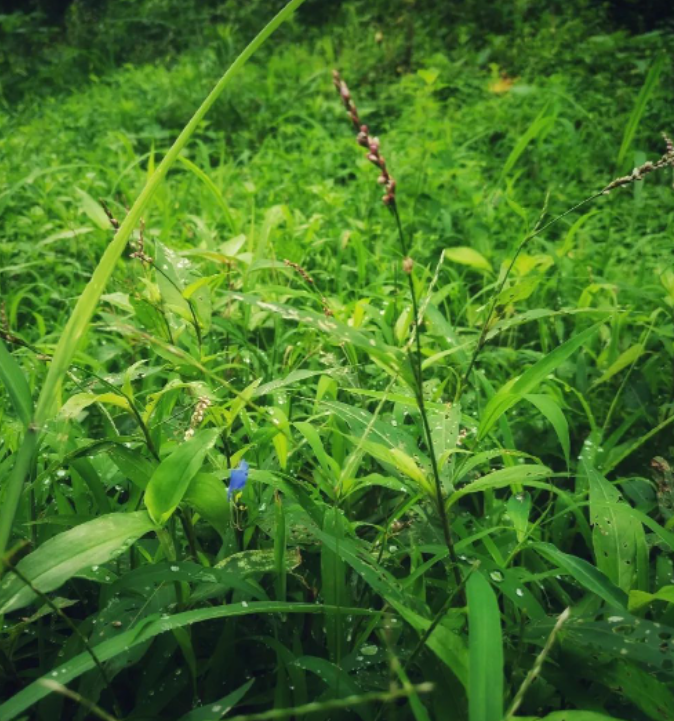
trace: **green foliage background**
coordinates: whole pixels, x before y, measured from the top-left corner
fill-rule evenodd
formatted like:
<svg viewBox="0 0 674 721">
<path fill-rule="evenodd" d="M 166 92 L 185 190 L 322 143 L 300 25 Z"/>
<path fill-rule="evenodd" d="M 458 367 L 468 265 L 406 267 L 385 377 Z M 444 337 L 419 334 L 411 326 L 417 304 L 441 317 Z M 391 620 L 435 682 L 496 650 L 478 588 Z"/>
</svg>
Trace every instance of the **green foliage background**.
<svg viewBox="0 0 674 721">
<path fill-rule="evenodd" d="M 52 405 L 14 517 L 7 491 L 52 356 L 77 301 L 114 234 L 103 203 L 120 222 L 204 97 L 281 3 L 152 0 L 113 2 L 73 2 L 59 22 L 40 12 L 0 15 L 0 293 L 3 309 L 0 355 L 0 519 L 13 525 L 0 592 L 0 718 L 90 718 L 87 699 L 118 718 L 203 720 L 265 712 L 316 703 L 302 718 L 600 721 L 674 718 L 674 565 L 672 447 L 674 345 L 671 168 L 620 188 L 568 215 L 526 245 L 497 298 L 498 286 L 519 244 L 539 226 L 666 150 L 660 133 L 671 133 L 673 36 L 666 15 L 589 2 L 309 1 L 273 35 L 224 91 L 143 213 L 146 264 L 124 252 Z M 459 588 L 438 517 L 429 447 L 407 354 L 414 323 L 395 225 L 331 83 L 338 67 L 398 183 L 398 207 L 414 266 L 412 283 L 422 308 L 423 394 L 462 583 Z M 231 504 L 226 492 L 230 472 L 244 457 L 252 468 L 243 496 Z M 461 386 L 493 299 L 496 312 L 467 387 Z M 76 699 L 38 684 L 40 677 L 67 685 Z M 567 606 L 571 617 L 553 632 Z"/>
</svg>

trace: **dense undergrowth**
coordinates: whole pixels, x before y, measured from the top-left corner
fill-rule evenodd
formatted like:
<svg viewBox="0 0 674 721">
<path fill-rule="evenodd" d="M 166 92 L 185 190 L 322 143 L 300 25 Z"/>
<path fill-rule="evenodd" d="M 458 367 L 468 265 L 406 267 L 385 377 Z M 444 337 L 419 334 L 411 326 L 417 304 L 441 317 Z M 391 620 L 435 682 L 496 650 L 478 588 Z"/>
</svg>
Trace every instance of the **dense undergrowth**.
<svg viewBox="0 0 674 721">
<path fill-rule="evenodd" d="M 0 349 L 0 533 L 4 574 L 0 587 L 0 719 L 106 718 L 208 720 L 276 710 L 267 718 L 606 721 L 674 720 L 674 496 L 670 467 L 674 413 L 674 270 L 672 266 L 672 173 L 669 166 L 601 195 L 612 180 L 665 154 L 674 79 L 669 61 L 674 42 L 665 30 L 633 35 L 588 3 L 473 3 L 461 9 L 430 2 L 307 4 L 277 31 L 225 89 L 155 192 L 102 293 L 83 341 L 71 348 L 65 326 L 108 244 L 175 139 L 228 65 L 280 4 L 186 3 L 154 2 L 112 4 L 95 24 L 82 2 L 39 52 L 3 56 L 0 174 L 2 338 Z M 332 84 L 332 69 L 338 66 L 393 175 L 404 242 Z M 51 50 L 68 68 L 58 73 L 33 61 Z M 37 22 L 13 15 L 2 18 L 5 30 Z M 599 196 L 540 232 L 555 217 L 594 194 Z M 412 298 L 422 317 L 418 357 Z"/>
</svg>

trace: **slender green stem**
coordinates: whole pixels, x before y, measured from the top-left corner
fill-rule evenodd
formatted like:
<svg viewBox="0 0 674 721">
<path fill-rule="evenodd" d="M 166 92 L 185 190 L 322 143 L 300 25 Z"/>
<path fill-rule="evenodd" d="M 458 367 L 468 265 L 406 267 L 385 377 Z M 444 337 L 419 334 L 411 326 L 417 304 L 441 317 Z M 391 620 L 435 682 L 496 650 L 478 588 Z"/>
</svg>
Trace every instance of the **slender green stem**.
<svg viewBox="0 0 674 721">
<path fill-rule="evenodd" d="M 462 580 L 448 516 L 444 501 L 444 497 L 433 440 L 425 404 L 423 384 L 422 354 L 421 345 L 421 328 L 423 319 L 419 317 L 418 303 L 411 270 L 407 274 L 412 304 L 414 324 L 413 331 L 415 335 L 416 354 L 409 351 L 409 359 L 416 382 L 415 394 L 424 429 L 434 479 L 437 510 L 440 520 L 445 543 L 447 547 L 454 577 L 457 588 L 461 588 Z M 409 255 L 407 245 L 396 203 L 390 206 L 396 222 L 401 249 L 405 258 Z"/>
</svg>

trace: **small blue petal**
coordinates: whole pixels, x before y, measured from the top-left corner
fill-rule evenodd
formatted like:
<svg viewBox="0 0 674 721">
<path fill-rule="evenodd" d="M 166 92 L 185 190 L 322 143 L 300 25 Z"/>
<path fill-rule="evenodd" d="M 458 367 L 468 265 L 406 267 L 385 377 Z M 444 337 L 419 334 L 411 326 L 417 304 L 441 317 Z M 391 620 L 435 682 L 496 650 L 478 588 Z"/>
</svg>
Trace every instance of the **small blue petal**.
<svg viewBox="0 0 674 721">
<path fill-rule="evenodd" d="M 228 500 L 231 500 L 232 494 L 236 491 L 241 491 L 245 486 L 248 478 L 249 466 L 245 460 L 241 460 L 238 468 L 232 470 L 230 476 L 230 482 L 228 490 Z"/>
</svg>

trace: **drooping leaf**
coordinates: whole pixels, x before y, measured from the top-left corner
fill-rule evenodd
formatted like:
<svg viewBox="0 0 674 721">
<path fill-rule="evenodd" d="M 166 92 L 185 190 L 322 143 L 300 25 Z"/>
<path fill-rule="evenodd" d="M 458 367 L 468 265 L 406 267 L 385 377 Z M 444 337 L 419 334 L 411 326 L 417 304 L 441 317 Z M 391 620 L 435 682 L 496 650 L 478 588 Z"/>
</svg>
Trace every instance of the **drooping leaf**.
<svg viewBox="0 0 674 721">
<path fill-rule="evenodd" d="M 44 593 L 55 590 L 84 568 L 105 563 L 123 551 L 137 539 L 155 528 L 148 514 L 144 510 L 134 513 L 105 515 L 60 534 L 48 540 L 18 563 L 16 568 L 35 588 Z M 36 596 L 32 589 L 13 573 L 8 573 L 0 586 L 0 613 L 7 613 L 22 607 L 34 600 Z"/>
</svg>

